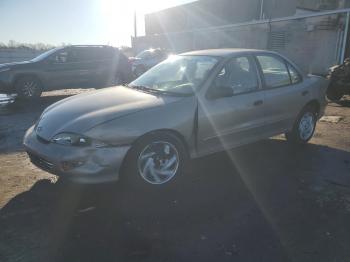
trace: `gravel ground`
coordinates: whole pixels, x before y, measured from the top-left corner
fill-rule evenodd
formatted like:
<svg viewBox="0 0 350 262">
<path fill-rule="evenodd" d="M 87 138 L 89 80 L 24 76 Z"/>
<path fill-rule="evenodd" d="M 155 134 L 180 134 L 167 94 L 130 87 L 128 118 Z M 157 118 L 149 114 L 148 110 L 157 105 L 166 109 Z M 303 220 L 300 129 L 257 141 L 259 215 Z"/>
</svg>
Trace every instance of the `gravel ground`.
<svg viewBox="0 0 350 262">
<path fill-rule="evenodd" d="M 134 192 L 117 184 L 84 187 L 63 182 L 33 166 L 23 151 L 21 143 L 25 131 L 34 123 L 45 107 L 67 96 L 85 91 L 79 89 L 45 93 L 38 103 L 30 105 L 16 104 L 0 110 L 0 261 L 225 261 L 350 261 L 350 107 L 349 98 L 338 104 L 331 103 L 325 112 L 329 116 L 341 116 L 340 122 L 325 121 L 318 124 L 315 136 L 307 146 L 299 149 L 288 145 L 282 136 L 239 148 L 226 153 L 215 154 L 192 162 L 181 183 L 173 187 L 157 190 L 151 193 Z"/>
</svg>

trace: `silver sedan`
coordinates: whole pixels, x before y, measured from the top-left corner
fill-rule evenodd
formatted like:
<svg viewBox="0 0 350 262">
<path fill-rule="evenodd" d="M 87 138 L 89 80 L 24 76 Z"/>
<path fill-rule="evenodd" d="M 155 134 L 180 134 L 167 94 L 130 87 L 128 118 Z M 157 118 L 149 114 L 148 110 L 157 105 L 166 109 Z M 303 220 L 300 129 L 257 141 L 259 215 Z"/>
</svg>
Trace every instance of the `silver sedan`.
<svg viewBox="0 0 350 262">
<path fill-rule="evenodd" d="M 174 182 L 182 172 L 187 160 L 226 150 L 283 133 L 290 142 L 301 144 L 307 143 L 313 136 L 317 120 L 323 115 L 326 104 L 325 93 L 328 83 L 324 78 L 304 74 L 293 62 L 274 52 L 255 50 L 229 49 L 195 51 L 170 57 L 150 70 L 128 85 L 108 88 L 67 98 L 52 105 L 45 110 L 36 124 L 27 131 L 24 140 L 25 147 L 32 162 L 39 167 L 51 173 L 82 183 L 95 183 L 113 181 L 123 178 L 135 185 L 150 187 Z"/>
</svg>

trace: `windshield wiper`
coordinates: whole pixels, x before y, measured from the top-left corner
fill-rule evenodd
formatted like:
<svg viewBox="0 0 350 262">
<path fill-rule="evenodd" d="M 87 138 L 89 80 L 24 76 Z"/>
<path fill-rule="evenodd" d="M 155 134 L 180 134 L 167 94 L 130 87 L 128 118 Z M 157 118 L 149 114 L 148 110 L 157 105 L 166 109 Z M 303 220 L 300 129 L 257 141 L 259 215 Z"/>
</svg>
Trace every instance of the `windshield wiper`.
<svg viewBox="0 0 350 262">
<path fill-rule="evenodd" d="M 134 86 L 129 85 L 125 85 L 126 87 L 142 91 L 148 93 L 155 93 L 156 90 L 149 88 L 145 86 L 140 86 L 132 85 Z"/>
<path fill-rule="evenodd" d="M 157 89 L 153 89 L 146 86 L 140 86 L 132 85 L 134 86 L 126 85 L 124 86 L 135 89 L 146 92 L 146 93 L 157 94 L 161 94 L 173 96 L 187 96 L 187 94 L 176 93 L 174 92 L 166 91 Z"/>
<path fill-rule="evenodd" d="M 150 88 L 146 86 L 140 86 L 142 85 L 138 86 L 137 85 L 129 86 L 131 85 L 126 85 L 127 87 L 143 91 L 149 93 L 166 93 L 166 91 L 159 90 Z"/>
</svg>

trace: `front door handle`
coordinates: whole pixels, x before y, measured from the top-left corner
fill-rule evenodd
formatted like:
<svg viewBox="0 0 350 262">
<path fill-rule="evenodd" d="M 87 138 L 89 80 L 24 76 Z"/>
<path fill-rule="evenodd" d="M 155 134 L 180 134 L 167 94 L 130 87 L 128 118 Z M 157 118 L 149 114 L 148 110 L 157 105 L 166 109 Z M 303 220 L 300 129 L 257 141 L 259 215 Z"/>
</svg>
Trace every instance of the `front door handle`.
<svg viewBox="0 0 350 262">
<path fill-rule="evenodd" d="M 309 94 L 309 91 L 303 91 L 302 94 L 302 96 L 305 96 Z"/>
<path fill-rule="evenodd" d="M 263 104 L 263 100 L 258 100 L 256 101 L 255 101 L 253 105 L 255 106 L 259 106 Z"/>
</svg>

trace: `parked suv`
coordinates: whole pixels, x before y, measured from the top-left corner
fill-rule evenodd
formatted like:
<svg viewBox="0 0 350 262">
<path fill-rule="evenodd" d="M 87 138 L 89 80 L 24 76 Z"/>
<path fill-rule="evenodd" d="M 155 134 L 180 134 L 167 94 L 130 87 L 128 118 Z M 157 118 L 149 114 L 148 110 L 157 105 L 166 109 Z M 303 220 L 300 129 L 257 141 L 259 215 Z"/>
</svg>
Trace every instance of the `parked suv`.
<svg viewBox="0 0 350 262">
<path fill-rule="evenodd" d="M 132 75 L 131 66 L 126 56 L 121 53 L 118 49 L 108 46 L 88 46 L 78 45 L 56 48 L 48 51 L 29 61 L 10 63 L 0 65 L 0 93 L 17 93 L 20 98 L 32 99 L 40 96 L 42 91 L 79 87 L 83 84 L 90 84 L 95 87 L 97 86 L 101 87 L 116 84 L 126 83 L 131 81 Z"/>
</svg>

